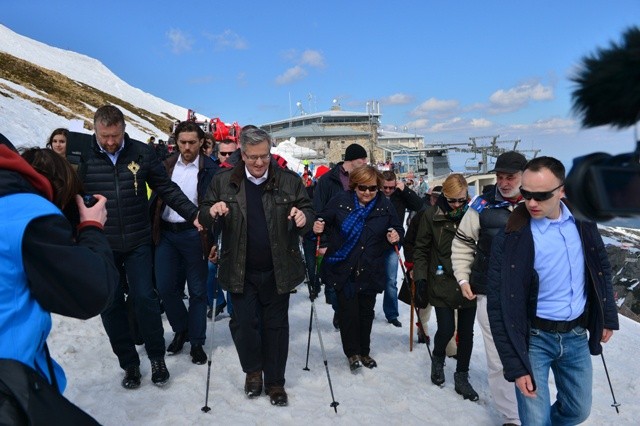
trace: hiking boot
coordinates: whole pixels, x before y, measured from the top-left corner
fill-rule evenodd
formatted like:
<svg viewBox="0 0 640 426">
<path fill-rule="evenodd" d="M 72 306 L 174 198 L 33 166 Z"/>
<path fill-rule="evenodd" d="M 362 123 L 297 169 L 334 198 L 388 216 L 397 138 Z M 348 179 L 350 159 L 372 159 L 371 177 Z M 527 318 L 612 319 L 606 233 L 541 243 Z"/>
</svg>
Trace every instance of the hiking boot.
<svg viewBox="0 0 640 426">
<path fill-rule="evenodd" d="M 377 367 L 377 363 L 373 358 L 368 355 L 366 356 L 361 356 L 360 359 L 362 364 L 366 367 L 370 369 Z"/>
<path fill-rule="evenodd" d="M 458 394 L 462 395 L 464 399 L 468 399 L 471 401 L 476 401 L 480 398 L 477 393 L 470 384 L 468 380 L 468 372 L 456 372 L 454 374 L 455 390 Z"/>
<path fill-rule="evenodd" d="M 224 308 L 226 307 L 227 303 L 228 302 L 224 301 L 221 303 L 216 305 L 215 314 L 216 317 L 223 312 Z"/>
<path fill-rule="evenodd" d="M 202 345 L 198 344 L 193 344 L 192 346 L 191 344 L 191 349 L 190 354 L 192 358 L 192 363 L 199 365 L 205 364 L 207 361 L 207 356 L 204 351 Z"/>
<path fill-rule="evenodd" d="M 431 381 L 436 385 L 441 386 L 445 381 L 444 368 L 445 360 L 445 356 L 440 356 L 434 355 L 432 360 L 431 371 Z"/>
<path fill-rule="evenodd" d="M 333 322 L 332 320 L 333 325 L 336 330 L 339 330 L 340 327 L 339 322 L 338 314 L 339 313 L 335 312 L 333 318 Z"/>
<path fill-rule="evenodd" d="M 359 355 L 354 355 L 348 358 L 348 359 L 350 370 L 352 373 L 356 373 L 357 371 L 361 369 L 362 365 Z"/>
<path fill-rule="evenodd" d="M 418 327 L 418 343 L 421 344 L 425 344 L 430 345 L 430 336 L 425 334 L 420 327 L 419 329 Z"/>
<path fill-rule="evenodd" d="M 164 359 L 160 359 L 151 361 L 152 376 L 151 378 L 153 383 L 157 386 L 163 386 L 168 382 L 170 375 L 166 366 Z"/>
<path fill-rule="evenodd" d="M 288 396 L 283 386 L 272 386 L 265 389 L 265 393 L 270 397 L 270 401 L 272 405 L 279 406 L 288 406 Z"/>
<path fill-rule="evenodd" d="M 261 370 L 254 372 L 250 373 L 246 373 L 245 384 L 244 389 L 245 393 L 249 398 L 253 398 L 259 396 L 262 392 L 263 384 L 262 371 Z"/>
<path fill-rule="evenodd" d="M 174 337 L 172 341 L 167 348 L 167 353 L 174 354 L 179 353 L 182 349 L 188 337 L 188 333 L 186 329 L 185 331 L 175 333 Z"/>
<path fill-rule="evenodd" d="M 396 318 L 395 319 L 389 320 L 388 319 L 388 323 L 389 323 L 399 328 L 402 327 L 402 323 Z"/>
<path fill-rule="evenodd" d="M 141 383 L 141 375 L 139 365 L 133 365 L 125 369 L 125 376 L 121 383 L 124 388 L 129 389 L 135 389 L 139 387 Z"/>
</svg>

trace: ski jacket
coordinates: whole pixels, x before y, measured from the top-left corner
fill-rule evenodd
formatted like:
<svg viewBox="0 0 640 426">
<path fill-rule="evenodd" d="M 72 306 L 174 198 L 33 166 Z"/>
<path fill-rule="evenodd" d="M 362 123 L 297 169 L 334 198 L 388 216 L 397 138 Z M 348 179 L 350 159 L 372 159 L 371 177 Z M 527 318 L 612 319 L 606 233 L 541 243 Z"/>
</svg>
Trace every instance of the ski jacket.
<svg viewBox="0 0 640 426">
<path fill-rule="evenodd" d="M 78 170 L 79 177 L 83 181 L 86 191 L 91 194 L 101 194 L 107 198 L 108 219 L 105 225 L 105 233 L 113 250 L 125 252 L 141 245 L 151 243 L 152 237 L 146 188 L 147 184 L 167 204 L 189 222 L 193 222 L 197 214 L 197 207 L 189 200 L 175 183 L 171 181 L 165 169 L 153 150 L 147 144 L 131 139 L 125 134 L 124 146 L 114 166 L 107 154 L 101 151 L 94 135 L 92 138 L 91 147 L 82 157 Z"/>
<path fill-rule="evenodd" d="M 493 239 L 498 232 L 503 229 L 509 217 L 515 206 L 507 202 L 501 197 L 496 187 L 495 192 L 476 197 L 472 201 L 461 221 L 452 244 L 452 250 L 451 259 L 454 275 L 457 281 L 464 280 L 468 281 L 474 294 L 487 295 L 487 276 Z"/>
<path fill-rule="evenodd" d="M 414 267 L 413 272 L 415 281 L 423 279 L 427 281 L 427 292 L 429 303 L 435 307 L 445 307 L 455 309 L 461 309 L 475 306 L 476 300 L 469 300 L 463 297 L 460 287 L 453 274 L 451 259 L 451 245 L 458 227 L 458 223 L 450 219 L 438 204 L 427 208 L 420 221 L 413 254 Z M 438 265 L 442 266 L 444 274 L 436 275 Z"/>
<path fill-rule="evenodd" d="M 505 380 L 512 381 L 528 374 L 533 378 L 532 370 L 529 359 L 529 340 L 531 319 L 536 316 L 539 285 L 538 277 L 534 267 L 535 249 L 530 224 L 531 217 L 524 204 L 520 204 L 508 218 L 505 230 L 498 233 L 493 242 L 488 278 L 488 313 L 492 334 L 503 365 Z M 586 327 L 589 331 L 589 348 L 592 355 L 597 355 L 602 352 L 601 339 L 604 328 L 615 330 L 619 329 L 617 311 L 613 297 L 611 268 L 603 242 L 595 223 L 576 220 L 576 226 L 582 242 L 585 264 L 585 283 L 587 295 L 587 304 L 585 311 L 587 316 Z"/>
<path fill-rule="evenodd" d="M 344 189 L 340 179 L 340 173 L 342 173 L 342 166 L 343 162 L 340 162 L 334 167 L 322 176 L 320 178 L 317 183 L 314 191 L 313 206 L 315 212 L 319 212 L 323 210 L 331 198 L 339 193 L 344 192 Z"/>
<path fill-rule="evenodd" d="M 312 228 L 314 217 L 312 207 L 301 179 L 295 172 L 270 164 L 262 198 L 262 202 L 266 219 L 271 249 L 276 286 L 279 294 L 284 294 L 291 291 L 304 280 L 305 272 L 300 250 L 299 237 Z M 223 289 L 235 293 L 243 293 L 246 267 L 252 261 L 246 257 L 247 247 L 247 205 L 245 189 L 246 179 L 244 162 L 240 161 L 234 168 L 221 171 L 215 175 L 200 206 L 199 219 L 202 225 L 209 229 L 214 225 L 214 220 L 209 211 L 212 205 L 223 200 L 231 211 L 221 220 L 222 224 L 222 246 L 219 252 L 219 265 L 218 280 Z M 293 206 L 302 211 L 306 217 L 306 225 L 301 228 L 290 229 L 291 223 L 287 218 Z"/>
<path fill-rule="evenodd" d="M 108 305 L 120 278 L 113 262 L 112 253 L 101 227 L 91 223 L 80 223 L 75 242 L 71 225 L 58 208 L 41 195 L 50 198 L 52 194 L 51 185 L 18 155 L 0 144 L 0 214 L 3 219 L 0 223 L 0 232 L 3 242 L 0 247 L 0 358 L 13 359 L 31 367 L 50 382 L 54 383 L 48 364 L 45 343 L 51 327 L 50 312 L 82 319 L 87 319 L 100 313 Z M 58 388 L 62 392 L 67 384 L 62 369 L 53 361 L 53 368 Z"/>
<path fill-rule="evenodd" d="M 370 293 L 378 293 L 383 292 L 386 284 L 386 263 L 384 259 L 385 253 L 393 249 L 387 240 L 386 235 L 389 228 L 395 229 L 400 236 L 400 245 L 404 236 L 404 229 L 396 214 L 395 210 L 388 199 L 381 194 L 371 201 L 376 203 L 369 215 L 365 220 L 364 228 L 357 243 L 345 260 L 334 263 L 329 263 L 325 260 L 331 256 L 346 243 L 340 229 L 346 217 L 354 210 L 354 191 L 343 191 L 331 199 L 324 209 L 317 214 L 325 220 L 325 233 L 328 245 L 321 267 L 322 281 L 340 291 L 348 281 L 355 283 L 355 292 Z"/>
</svg>

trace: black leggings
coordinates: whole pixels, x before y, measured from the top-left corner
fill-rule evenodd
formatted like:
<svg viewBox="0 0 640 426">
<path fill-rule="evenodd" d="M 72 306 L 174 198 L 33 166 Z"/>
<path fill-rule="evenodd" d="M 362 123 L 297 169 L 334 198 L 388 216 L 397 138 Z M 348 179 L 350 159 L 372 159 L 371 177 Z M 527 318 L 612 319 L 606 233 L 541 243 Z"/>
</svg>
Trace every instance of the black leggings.
<svg viewBox="0 0 640 426">
<path fill-rule="evenodd" d="M 475 319 L 476 307 L 474 306 L 470 308 L 458 309 L 457 329 L 458 335 L 457 361 L 456 372 L 468 372 L 473 345 L 473 332 Z M 434 340 L 434 347 L 433 354 L 436 356 L 445 356 L 445 351 L 447 344 L 454 334 L 456 327 L 454 313 L 454 309 L 442 307 L 435 307 L 437 322 L 437 330 Z"/>
</svg>

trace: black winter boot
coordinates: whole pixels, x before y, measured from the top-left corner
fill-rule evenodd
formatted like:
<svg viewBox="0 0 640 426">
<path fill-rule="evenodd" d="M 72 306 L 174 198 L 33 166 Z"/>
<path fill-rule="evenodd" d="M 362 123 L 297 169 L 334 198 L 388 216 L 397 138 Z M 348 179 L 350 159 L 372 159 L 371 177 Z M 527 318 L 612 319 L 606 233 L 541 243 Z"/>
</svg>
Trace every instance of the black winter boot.
<svg viewBox="0 0 640 426">
<path fill-rule="evenodd" d="M 477 393 L 470 384 L 468 380 L 468 372 L 455 372 L 454 375 L 455 390 L 458 394 L 462 395 L 464 399 L 468 399 L 471 401 L 476 401 L 480 398 Z"/>
<path fill-rule="evenodd" d="M 436 385 L 440 386 L 445 382 L 444 367 L 445 360 L 445 356 L 434 355 L 432 360 L 431 371 L 431 381 Z"/>
</svg>

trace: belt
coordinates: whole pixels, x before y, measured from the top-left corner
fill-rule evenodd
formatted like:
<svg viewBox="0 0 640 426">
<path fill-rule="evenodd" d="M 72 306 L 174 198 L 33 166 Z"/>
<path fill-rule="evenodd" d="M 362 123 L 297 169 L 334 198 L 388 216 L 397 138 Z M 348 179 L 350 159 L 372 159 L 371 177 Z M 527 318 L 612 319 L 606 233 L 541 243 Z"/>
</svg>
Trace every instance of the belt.
<svg viewBox="0 0 640 426">
<path fill-rule="evenodd" d="M 549 332 L 553 332 L 564 333 L 571 331 L 575 327 L 583 324 L 583 314 L 577 318 L 573 320 L 569 321 L 555 321 L 541 318 L 537 317 L 533 318 L 531 322 L 531 326 L 538 329 Z"/>
<path fill-rule="evenodd" d="M 172 232 L 182 232 L 191 229 L 195 229 L 195 228 L 192 223 L 186 222 L 173 223 L 162 220 L 160 224 L 161 229 Z"/>
</svg>

